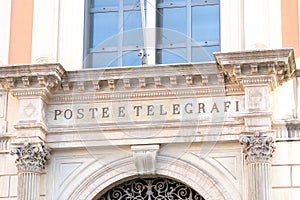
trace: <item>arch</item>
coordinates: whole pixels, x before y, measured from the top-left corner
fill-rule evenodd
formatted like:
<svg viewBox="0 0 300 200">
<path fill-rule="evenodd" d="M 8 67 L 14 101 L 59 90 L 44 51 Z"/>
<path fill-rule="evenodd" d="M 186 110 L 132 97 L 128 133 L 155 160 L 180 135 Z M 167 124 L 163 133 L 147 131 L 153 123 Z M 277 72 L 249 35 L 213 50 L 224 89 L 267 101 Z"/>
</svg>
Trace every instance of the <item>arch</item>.
<svg viewBox="0 0 300 200">
<path fill-rule="evenodd" d="M 209 174 L 214 174 L 214 172 L 207 173 L 205 169 L 197 167 L 183 160 L 165 156 L 158 156 L 157 159 L 158 166 L 156 171 L 156 175 L 165 177 L 180 181 L 193 189 L 207 200 L 229 200 L 233 199 L 218 180 Z M 93 172 L 90 176 L 83 180 L 75 190 L 71 193 L 67 199 L 72 200 L 84 200 L 93 199 L 100 194 L 102 194 L 114 186 L 138 176 L 132 157 L 129 157 L 119 160 Z"/>
<path fill-rule="evenodd" d="M 178 181 L 163 177 L 159 177 L 155 176 L 151 177 L 146 177 L 142 176 L 144 177 L 139 177 L 118 185 L 114 187 L 99 197 L 94 198 L 97 200 L 105 200 L 110 199 L 114 200 L 127 199 L 135 200 L 133 199 L 164 199 L 168 200 L 181 199 L 191 199 L 204 200 L 204 198 L 194 190 L 188 186 Z"/>
</svg>

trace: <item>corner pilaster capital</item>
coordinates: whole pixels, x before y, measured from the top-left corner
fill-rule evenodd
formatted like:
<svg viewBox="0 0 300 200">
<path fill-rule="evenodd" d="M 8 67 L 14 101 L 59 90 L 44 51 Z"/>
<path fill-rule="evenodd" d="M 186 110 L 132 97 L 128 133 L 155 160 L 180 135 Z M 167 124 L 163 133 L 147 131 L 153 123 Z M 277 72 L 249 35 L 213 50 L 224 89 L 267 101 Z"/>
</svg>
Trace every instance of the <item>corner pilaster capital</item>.
<svg viewBox="0 0 300 200">
<path fill-rule="evenodd" d="M 37 172 L 39 173 L 43 171 L 48 160 L 50 160 L 50 148 L 46 146 L 46 145 L 42 143 L 34 144 L 28 143 L 24 143 L 24 145 L 23 146 L 12 149 L 11 154 L 14 155 L 16 154 L 18 157 L 15 162 L 19 172 Z"/>
<path fill-rule="evenodd" d="M 223 71 L 225 78 L 226 82 L 238 83 L 244 86 L 264 85 L 268 85 L 272 91 L 276 87 L 289 80 L 295 75 L 296 68 L 294 50 L 290 48 L 286 48 L 284 49 L 261 50 L 247 51 L 236 52 L 222 53 L 216 53 L 215 58 L 219 68 Z"/>
<path fill-rule="evenodd" d="M 47 97 L 55 87 L 60 86 L 62 78 L 66 70 L 58 63 L 42 63 L 44 64 L 20 65 L 12 65 L 0 67 L 0 83 L 11 92 L 14 96 L 22 98 L 23 97 L 27 97 L 38 96 Z"/>
<path fill-rule="evenodd" d="M 275 145 L 275 139 L 271 136 L 266 133 L 258 132 L 258 131 L 251 134 L 252 133 L 247 133 L 241 136 L 240 138 L 240 142 L 243 146 L 244 144 L 243 152 L 245 155 L 245 159 L 248 164 L 251 163 L 263 162 L 267 163 L 271 161 L 272 155 L 276 148 Z"/>
</svg>

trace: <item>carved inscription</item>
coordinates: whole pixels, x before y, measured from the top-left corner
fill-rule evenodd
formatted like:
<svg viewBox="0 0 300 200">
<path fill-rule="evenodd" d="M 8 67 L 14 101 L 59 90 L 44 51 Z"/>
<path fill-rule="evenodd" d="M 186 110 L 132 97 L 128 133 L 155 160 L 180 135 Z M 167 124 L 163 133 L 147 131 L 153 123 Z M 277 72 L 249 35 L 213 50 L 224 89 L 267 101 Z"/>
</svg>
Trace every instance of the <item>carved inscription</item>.
<svg viewBox="0 0 300 200">
<path fill-rule="evenodd" d="M 162 104 L 160 105 L 152 105 L 154 104 L 146 105 L 134 105 L 129 107 L 121 106 L 117 106 L 117 112 L 112 108 L 107 106 L 103 107 L 85 107 L 60 109 L 55 109 L 53 117 L 54 120 L 67 119 L 65 120 L 76 119 L 80 120 L 86 118 L 90 119 L 101 118 L 108 118 L 112 116 L 119 117 L 126 117 L 126 113 L 131 113 L 138 117 L 142 115 L 146 116 L 165 115 L 179 115 L 183 113 L 185 114 L 200 113 L 198 114 L 215 113 L 225 113 L 230 110 L 234 110 L 235 112 L 239 112 L 239 101 L 232 102 L 230 101 L 225 101 L 221 103 L 214 102 L 212 105 L 207 105 L 204 103 L 199 103 L 195 104 L 191 103 L 182 104 L 178 103 L 167 105 Z"/>
<path fill-rule="evenodd" d="M 244 102 L 242 98 L 231 98 L 217 97 L 219 98 L 196 99 L 163 100 L 118 102 L 114 101 L 102 103 L 93 103 L 66 105 L 52 105 L 48 107 L 47 116 L 48 122 L 53 123 L 53 125 L 68 123 L 69 125 L 73 123 L 113 123 L 117 122 L 140 121 L 180 120 L 205 119 L 211 119 L 217 116 L 220 118 L 227 116 L 233 116 L 244 111 Z"/>
</svg>

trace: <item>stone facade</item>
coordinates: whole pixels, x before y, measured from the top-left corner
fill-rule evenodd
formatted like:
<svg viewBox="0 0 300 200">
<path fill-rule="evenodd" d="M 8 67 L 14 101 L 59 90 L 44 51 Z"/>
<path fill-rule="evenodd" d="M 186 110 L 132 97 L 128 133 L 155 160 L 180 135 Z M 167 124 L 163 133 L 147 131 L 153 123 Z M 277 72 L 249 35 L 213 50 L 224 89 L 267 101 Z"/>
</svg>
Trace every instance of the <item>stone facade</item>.
<svg viewBox="0 0 300 200">
<path fill-rule="evenodd" d="M 268 50 L 222 53 L 215 54 L 216 63 L 201 63 L 98 69 L 74 71 L 66 71 L 63 66 L 56 63 L 0 67 L 1 94 L 0 103 L 0 163 L 6 163 L 0 165 L 0 183 L 4 185 L 0 190 L 0 199 L 51 199 L 55 200 L 72 199 L 93 199 L 98 198 L 114 186 L 139 177 L 164 177 L 181 182 L 194 190 L 206 200 L 229 199 L 258 200 L 276 199 L 271 197 L 273 192 L 277 198 L 280 187 L 297 186 L 298 182 L 294 175 L 300 174 L 298 155 L 291 155 L 292 163 L 285 158 L 287 147 L 297 143 L 286 143 L 285 140 L 299 140 L 298 119 L 282 121 L 273 119 L 274 92 L 285 82 L 296 78 L 296 69 L 293 49 Z M 279 180 L 277 172 L 288 171 L 284 168 L 290 169 L 293 182 Z"/>
</svg>

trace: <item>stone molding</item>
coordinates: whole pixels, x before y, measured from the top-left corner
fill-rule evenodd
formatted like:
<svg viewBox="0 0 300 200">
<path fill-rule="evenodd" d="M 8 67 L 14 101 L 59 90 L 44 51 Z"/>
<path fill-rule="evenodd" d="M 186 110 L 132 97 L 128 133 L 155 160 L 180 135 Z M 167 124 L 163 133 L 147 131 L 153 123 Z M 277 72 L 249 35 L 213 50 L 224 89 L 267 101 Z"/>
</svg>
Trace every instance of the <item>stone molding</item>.
<svg viewBox="0 0 300 200">
<path fill-rule="evenodd" d="M 131 150 L 133 151 L 133 156 L 135 164 L 138 174 L 144 175 L 148 175 L 155 174 L 156 168 L 156 161 L 157 153 L 159 149 L 159 145 L 144 145 L 142 146 L 131 146 Z"/>
<path fill-rule="evenodd" d="M 276 50 L 269 50 L 251 51 L 227 53 L 219 53 L 215 54 L 216 62 L 160 65 L 149 65 L 137 67 L 124 67 L 93 69 L 87 69 L 75 71 L 65 71 L 63 67 L 57 63 L 49 63 L 26 65 L 16 65 L 0 67 L 0 82 L 14 95 L 18 97 L 38 96 L 51 97 L 51 101 L 55 102 L 60 101 L 72 101 L 77 98 L 82 100 L 79 96 L 84 96 L 86 100 L 99 100 L 109 98 L 144 98 L 150 97 L 171 96 L 177 95 L 184 96 L 193 94 L 201 96 L 232 95 L 239 95 L 243 94 L 243 85 L 269 85 L 274 88 L 290 78 L 295 74 L 295 62 L 294 51 L 291 49 L 278 49 Z M 134 92 L 137 97 L 128 94 Z M 182 90 L 187 90 L 186 95 Z"/>
<path fill-rule="evenodd" d="M 50 90 L 60 85 L 62 77 L 65 72 L 64 68 L 58 63 L 50 63 L 46 64 L 42 64 L 22 65 L 12 65 L 8 66 L 0 67 L 0 81 L 2 85 L 6 88 L 10 89 L 13 95 L 18 97 L 27 96 L 39 96 L 48 95 L 49 91 Z"/>
<path fill-rule="evenodd" d="M 266 50 L 246 51 L 238 52 L 220 53 L 216 53 L 215 58 L 220 69 L 224 71 L 225 80 L 229 83 L 237 83 L 239 82 L 243 85 L 269 85 L 272 90 L 279 85 L 288 80 L 295 75 L 296 69 L 295 57 L 293 49 L 289 48 L 283 49 Z"/>
<path fill-rule="evenodd" d="M 45 168 L 46 163 L 50 158 L 50 149 L 42 143 L 36 144 L 25 143 L 22 147 L 17 147 L 19 148 L 12 149 L 11 153 L 12 155 L 16 154 L 18 157 L 15 162 L 19 172 L 42 172 Z"/>
<path fill-rule="evenodd" d="M 272 127 L 275 131 L 276 136 L 276 140 L 279 141 L 292 140 L 290 141 L 296 140 L 300 140 L 300 121 L 297 119 L 290 119 L 288 120 L 278 120 L 273 122 L 273 127 Z"/>
<path fill-rule="evenodd" d="M 273 137 L 264 133 L 258 132 L 254 132 L 254 134 L 250 134 L 244 135 L 240 138 L 240 143 L 244 145 L 243 154 L 244 152 L 246 162 L 248 163 L 265 162 L 267 163 L 271 161 L 272 155 L 276 148 L 275 145 L 275 141 Z"/>
</svg>

